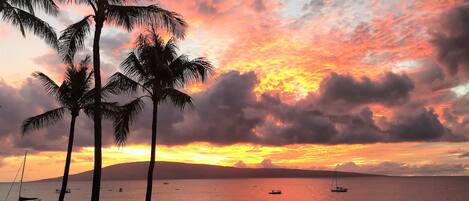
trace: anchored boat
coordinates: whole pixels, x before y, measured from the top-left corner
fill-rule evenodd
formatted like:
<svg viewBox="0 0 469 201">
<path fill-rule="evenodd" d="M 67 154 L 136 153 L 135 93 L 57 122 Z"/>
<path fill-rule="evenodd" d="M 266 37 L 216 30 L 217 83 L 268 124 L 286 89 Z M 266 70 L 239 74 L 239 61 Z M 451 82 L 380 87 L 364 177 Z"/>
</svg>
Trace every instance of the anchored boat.
<svg viewBox="0 0 469 201">
<path fill-rule="evenodd" d="M 336 186 L 336 187 L 331 189 L 331 192 L 346 192 L 349 190 L 347 188 L 341 187 L 340 186 Z"/>
<path fill-rule="evenodd" d="M 13 186 L 14 185 L 20 169 L 22 169 L 21 178 L 20 177 L 19 188 L 19 193 L 18 200 L 21 201 L 42 201 L 38 198 L 30 197 L 23 197 L 21 194 L 22 190 L 22 186 L 24 175 L 25 168 L 27 155 L 27 151 L 25 151 L 24 158 L 23 162 L 18 170 L 18 171 L 15 176 L 10 187 L 5 199 L 6 200 L 8 200 L 8 198 Z"/>
<path fill-rule="evenodd" d="M 332 181 L 331 186 L 331 192 L 347 192 L 348 190 L 347 188 L 339 186 L 338 183 L 338 173 L 336 169 L 335 171 L 335 187 L 334 185 L 334 181 Z"/>
<path fill-rule="evenodd" d="M 283 193 L 279 190 L 273 190 L 267 194 L 277 195 L 275 194 L 281 194 Z"/>
</svg>

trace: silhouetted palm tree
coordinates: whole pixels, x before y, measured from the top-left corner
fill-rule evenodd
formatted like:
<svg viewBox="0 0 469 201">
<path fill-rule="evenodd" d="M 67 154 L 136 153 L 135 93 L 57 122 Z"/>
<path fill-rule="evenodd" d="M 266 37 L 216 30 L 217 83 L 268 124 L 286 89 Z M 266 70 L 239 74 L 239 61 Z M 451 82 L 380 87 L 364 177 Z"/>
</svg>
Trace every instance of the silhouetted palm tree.
<svg viewBox="0 0 469 201">
<path fill-rule="evenodd" d="M 110 93 L 118 94 L 124 92 L 136 95 L 139 89 L 144 94 L 122 107 L 124 108 L 114 121 L 115 138 L 117 143 L 121 144 L 125 143 L 129 129 L 129 125 L 135 118 L 139 111 L 143 109 L 144 105 L 143 98 L 148 98 L 152 101 L 153 107 L 151 143 L 151 156 L 149 165 L 147 178 L 146 201 L 151 201 L 152 190 L 153 174 L 155 162 L 158 105 L 163 102 L 167 101 L 175 105 L 181 109 L 192 105 L 192 98 L 187 94 L 176 89 L 181 88 L 193 81 L 205 81 L 208 73 L 212 72 L 212 65 L 204 58 L 197 58 L 190 61 L 186 55 L 178 55 L 175 40 L 171 39 L 165 44 L 163 40 L 152 30 L 148 35 L 140 35 L 137 40 L 135 50 L 122 62 L 121 66 L 123 73 L 118 72 L 113 75 L 105 88 L 109 89 Z"/>
<path fill-rule="evenodd" d="M 53 0 L 0 0 L 0 15 L 3 21 L 11 24 L 19 29 L 24 37 L 26 36 L 26 30 L 32 31 L 36 35 L 45 40 L 47 44 L 53 46 L 51 47 L 57 48 L 57 36 L 53 28 L 46 22 L 35 16 L 35 9 L 41 9 L 46 13 L 55 16 L 58 12 L 58 8 Z"/>
<path fill-rule="evenodd" d="M 83 47 L 85 37 L 90 32 L 91 20 L 94 20 L 95 29 L 93 43 L 93 66 L 96 92 L 95 102 L 99 104 L 101 100 L 101 94 L 102 88 L 100 70 L 100 38 L 104 23 L 115 25 L 122 27 L 129 31 L 133 30 L 135 26 L 148 25 L 154 25 L 158 27 L 162 27 L 167 29 L 177 37 L 182 38 L 184 35 L 186 24 L 180 15 L 174 12 L 168 11 L 156 5 L 142 6 L 129 6 L 127 0 L 58 0 L 65 3 L 73 3 L 89 6 L 95 14 L 86 16 L 81 20 L 76 23 L 71 25 L 65 29 L 59 39 L 59 50 L 62 54 L 65 60 L 73 58 L 74 54 Z M 98 108 L 95 108 L 94 125 L 94 139 L 95 143 L 94 156 L 94 163 L 93 180 L 91 200 L 95 201 L 99 200 L 101 174 L 101 149 L 102 145 L 101 141 L 102 131 L 101 119 L 102 115 Z"/>
<path fill-rule="evenodd" d="M 94 100 L 94 95 L 95 91 L 91 89 L 92 85 L 92 73 L 88 69 L 90 60 L 88 56 L 86 59 L 82 60 L 77 68 L 72 63 L 68 64 L 64 81 L 59 87 L 52 79 L 43 73 L 39 72 L 32 73 L 34 77 L 41 81 L 48 94 L 56 99 L 61 106 L 57 108 L 27 119 L 22 123 L 22 130 L 23 134 L 29 131 L 39 129 L 56 123 L 63 118 L 65 113 L 69 112 L 71 117 L 68 146 L 62 183 L 59 199 L 59 201 L 63 201 L 67 187 L 68 178 L 74 139 L 75 122 L 77 118 L 82 110 L 88 116 L 93 116 Z M 116 114 L 114 112 L 118 109 L 116 103 L 102 103 L 102 109 L 106 115 Z"/>
</svg>

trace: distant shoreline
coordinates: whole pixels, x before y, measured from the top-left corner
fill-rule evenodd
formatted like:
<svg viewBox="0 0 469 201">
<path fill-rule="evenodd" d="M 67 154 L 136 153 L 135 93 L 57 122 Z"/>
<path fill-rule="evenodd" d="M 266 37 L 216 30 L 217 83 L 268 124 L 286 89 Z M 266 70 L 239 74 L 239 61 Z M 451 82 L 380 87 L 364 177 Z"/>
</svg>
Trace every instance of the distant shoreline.
<svg viewBox="0 0 469 201">
<path fill-rule="evenodd" d="M 169 181 L 173 180 L 177 181 L 178 180 L 227 180 L 250 179 L 325 179 L 330 177 L 263 177 L 265 178 L 259 177 L 255 178 L 249 177 L 240 177 L 238 178 L 208 178 L 186 179 L 154 179 L 157 180 L 165 180 Z M 408 179 L 419 178 L 469 178 L 469 176 L 460 175 L 458 176 L 446 175 L 426 176 L 428 175 L 420 176 L 409 176 L 389 175 L 363 175 L 365 176 L 344 177 L 347 178 L 367 178 L 371 177 L 373 178 L 377 177 L 396 178 Z M 23 182 L 24 183 L 50 182 L 61 182 L 61 177 L 53 177 L 55 178 L 50 178 L 31 181 Z M 147 181 L 144 179 L 123 179 L 121 180 L 102 180 L 105 181 Z M 74 182 L 91 182 L 91 180 L 71 180 Z M 11 184 L 11 182 L 7 181 L 0 181 L 0 184 Z M 15 182 L 18 183 L 20 182 Z"/>
</svg>

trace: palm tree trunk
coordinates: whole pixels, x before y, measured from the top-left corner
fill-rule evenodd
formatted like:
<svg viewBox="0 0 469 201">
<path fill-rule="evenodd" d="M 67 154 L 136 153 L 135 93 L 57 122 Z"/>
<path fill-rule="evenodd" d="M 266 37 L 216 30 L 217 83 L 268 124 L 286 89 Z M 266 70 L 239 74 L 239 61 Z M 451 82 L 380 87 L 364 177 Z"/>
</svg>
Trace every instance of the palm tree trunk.
<svg viewBox="0 0 469 201">
<path fill-rule="evenodd" d="M 148 201 L 151 201 L 152 193 L 153 175 L 155 163 L 156 147 L 157 126 L 157 119 L 158 105 L 156 101 L 154 101 L 153 104 L 153 109 L 152 128 L 152 132 L 151 141 L 152 139 L 151 146 L 151 156 L 149 164 L 147 179 L 146 199 L 144 200 Z"/>
<path fill-rule="evenodd" d="M 67 187 L 69 172 L 71 160 L 72 150 L 73 150 L 74 132 L 76 117 L 76 115 L 72 115 L 70 126 L 69 136 L 69 140 L 68 145 L 66 158 L 64 172 L 61 189 L 59 197 L 59 201 L 63 201 L 65 196 L 65 194 Z"/>
<path fill-rule="evenodd" d="M 102 153 L 101 149 L 102 145 L 102 121 L 101 123 L 102 116 L 100 108 L 101 102 L 101 87 L 100 64 L 100 37 L 104 22 L 104 17 L 98 14 L 95 18 L 95 31 L 93 45 L 93 59 L 95 87 L 96 93 L 94 99 L 95 103 L 93 121 L 94 119 L 94 162 L 93 177 L 92 190 L 91 201 L 99 201 L 100 193 L 101 174 L 102 162 Z"/>
</svg>

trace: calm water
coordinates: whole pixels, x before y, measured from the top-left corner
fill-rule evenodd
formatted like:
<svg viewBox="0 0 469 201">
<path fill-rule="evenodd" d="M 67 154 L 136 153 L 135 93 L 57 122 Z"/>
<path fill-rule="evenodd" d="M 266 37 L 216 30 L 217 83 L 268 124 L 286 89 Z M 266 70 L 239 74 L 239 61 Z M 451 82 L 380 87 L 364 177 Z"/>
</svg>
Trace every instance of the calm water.
<svg viewBox="0 0 469 201">
<path fill-rule="evenodd" d="M 380 177 L 378 178 L 354 178 L 342 179 L 341 183 L 351 190 L 346 193 L 330 193 L 330 179 L 241 179 L 219 180 L 177 180 L 157 181 L 155 196 L 159 201 L 379 201 L 469 201 L 469 178 L 456 177 L 452 178 L 447 177 L 441 178 L 430 177 L 422 178 L 392 178 Z M 104 181 L 102 185 L 101 201 L 139 201 L 144 200 L 145 188 L 145 181 Z M 57 182 L 38 182 L 34 183 L 26 183 L 23 187 L 25 196 L 38 196 L 44 201 L 57 200 L 58 194 L 54 191 L 61 185 Z M 79 201 L 88 200 L 90 196 L 90 182 L 70 182 L 71 193 L 66 196 L 67 201 Z M 10 184 L 2 183 L 0 187 L 0 200 L 4 199 Z M 266 193 L 274 189 L 282 189 L 283 195 L 270 195 Z M 13 190 L 13 196 L 8 201 L 17 201 L 17 185 Z M 120 186 L 124 189 L 122 193 L 117 192 Z M 168 182 L 167 186 L 162 182 Z"/>
</svg>

